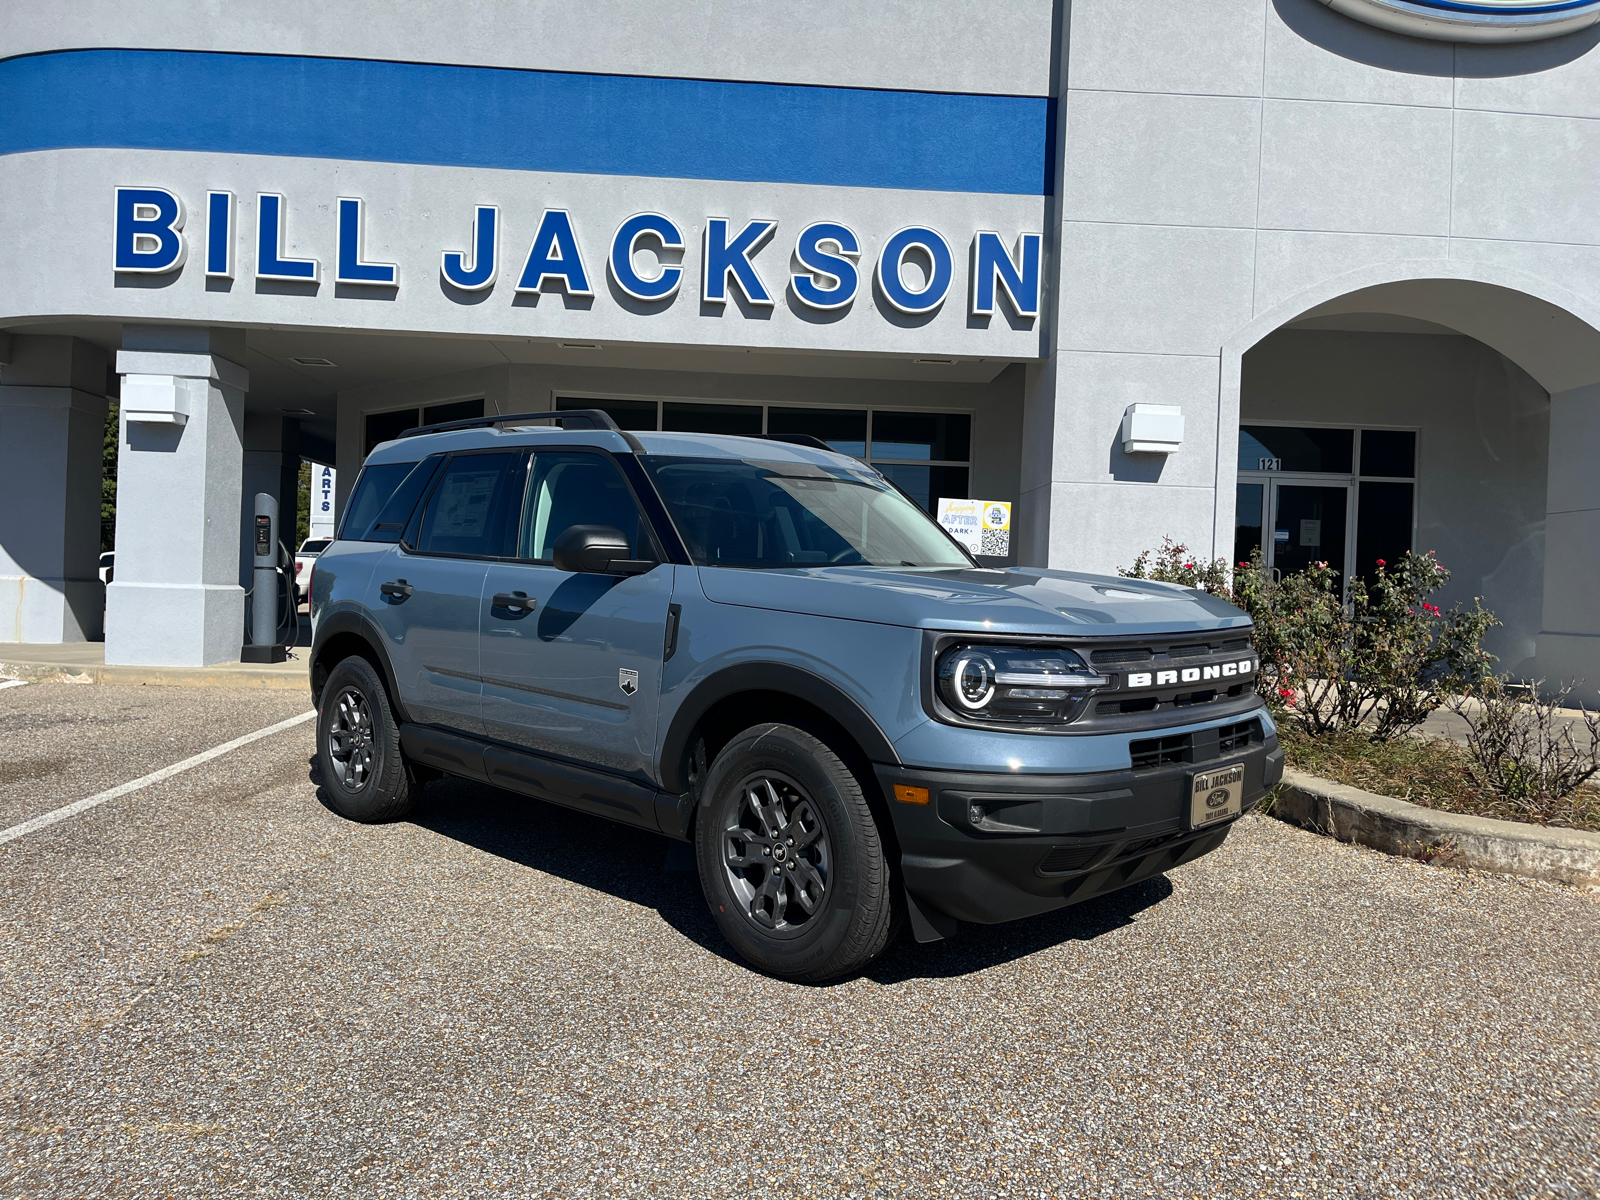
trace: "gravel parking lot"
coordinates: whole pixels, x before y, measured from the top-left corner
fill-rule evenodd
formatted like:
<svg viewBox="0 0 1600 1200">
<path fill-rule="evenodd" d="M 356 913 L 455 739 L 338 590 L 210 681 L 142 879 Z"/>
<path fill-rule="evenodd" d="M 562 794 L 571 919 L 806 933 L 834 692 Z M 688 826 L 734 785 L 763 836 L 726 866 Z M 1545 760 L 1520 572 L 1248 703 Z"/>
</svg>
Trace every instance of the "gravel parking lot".
<svg viewBox="0 0 1600 1200">
<path fill-rule="evenodd" d="M 1218 853 L 1137 888 L 1043 918 L 921 947 L 903 939 L 865 978 L 813 989 L 759 977 L 730 956 L 705 912 L 696 878 L 665 840 L 470 784 L 436 783 L 418 820 L 378 828 L 348 825 L 318 802 L 307 723 L 0 847 L 0 1197 L 647 1195 L 672 1196 L 1600 1196 L 1600 895 L 1388 858 L 1251 816 Z M 303 711 L 304 694 L 41 684 L 0 691 L 0 829 Z"/>
</svg>

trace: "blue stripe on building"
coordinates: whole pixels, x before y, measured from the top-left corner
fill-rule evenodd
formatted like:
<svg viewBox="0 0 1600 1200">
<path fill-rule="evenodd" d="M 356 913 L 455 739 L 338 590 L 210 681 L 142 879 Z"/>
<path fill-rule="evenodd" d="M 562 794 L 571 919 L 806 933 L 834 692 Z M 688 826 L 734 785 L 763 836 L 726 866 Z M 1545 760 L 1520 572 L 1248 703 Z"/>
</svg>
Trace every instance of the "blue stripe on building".
<svg viewBox="0 0 1600 1200">
<path fill-rule="evenodd" d="M 554 172 L 1034 195 L 1048 190 L 1049 101 L 1042 97 L 971 95 L 604 75 L 307 57 L 134 50 L 77 50 L 0 60 L 0 153 L 88 147 L 219 152 Z"/>
</svg>

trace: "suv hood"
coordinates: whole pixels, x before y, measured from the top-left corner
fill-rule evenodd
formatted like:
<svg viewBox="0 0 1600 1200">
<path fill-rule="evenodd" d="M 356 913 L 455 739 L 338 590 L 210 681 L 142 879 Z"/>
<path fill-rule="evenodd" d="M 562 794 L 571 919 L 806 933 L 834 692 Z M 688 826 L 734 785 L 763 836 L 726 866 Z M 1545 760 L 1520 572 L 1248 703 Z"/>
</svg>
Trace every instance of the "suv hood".
<svg viewBox="0 0 1600 1200">
<path fill-rule="evenodd" d="M 705 596 L 715 602 L 787 612 L 939 630 L 1084 637 L 1156 634 L 1249 627 L 1250 619 L 1241 609 L 1208 594 L 1171 584 L 1046 569 L 945 569 L 850 567 L 800 567 L 774 570 L 698 569 Z"/>
</svg>

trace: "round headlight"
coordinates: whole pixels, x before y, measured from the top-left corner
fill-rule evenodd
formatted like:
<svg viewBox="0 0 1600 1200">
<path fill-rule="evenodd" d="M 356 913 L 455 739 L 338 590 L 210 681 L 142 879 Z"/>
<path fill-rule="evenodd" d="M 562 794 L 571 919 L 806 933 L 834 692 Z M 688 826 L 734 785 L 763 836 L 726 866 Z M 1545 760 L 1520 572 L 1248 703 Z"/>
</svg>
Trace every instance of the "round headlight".
<svg viewBox="0 0 1600 1200">
<path fill-rule="evenodd" d="M 974 650 L 963 650 L 954 657 L 950 669 L 950 690 L 958 706 L 968 711 L 980 711 L 993 700 L 995 688 L 995 664 L 989 656 Z"/>
<path fill-rule="evenodd" d="M 1082 658 L 1069 649 L 1052 646 L 957 644 L 942 652 L 937 665 L 937 686 L 941 699 L 955 715 L 979 720 L 1019 725 L 1063 724 L 1078 717 L 1093 691 L 1110 683 L 1106 677 L 1093 674 Z"/>
</svg>

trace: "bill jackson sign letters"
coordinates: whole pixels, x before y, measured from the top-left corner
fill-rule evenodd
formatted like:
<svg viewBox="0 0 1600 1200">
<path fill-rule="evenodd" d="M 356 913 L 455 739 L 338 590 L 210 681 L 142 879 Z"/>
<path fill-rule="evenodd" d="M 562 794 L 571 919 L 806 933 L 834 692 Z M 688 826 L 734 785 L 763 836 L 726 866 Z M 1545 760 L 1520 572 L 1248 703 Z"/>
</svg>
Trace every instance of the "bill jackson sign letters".
<svg viewBox="0 0 1600 1200">
<path fill-rule="evenodd" d="M 954 255 L 944 235 L 929 227 L 911 224 L 889 235 L 871 268 L 861 263 L 862 240 L 850 226 L 827 220 L 813 222 L 797 232 L 791 250 L 801 269 L 786 281 L 797 303 L 821 312 L 842 309 L 858 297 L 866 270 L 884 300 L 901 314 L 929 314 L 942 307 L 955 279 Z M 178 194 L 165 188 L 123 186 L 115 190 L 114 270 L 119 273 L 163 274 L 182 270 L 189 251 L 185 206 Z M 676 295 L 683 283 L 685 238 L 680 226 L 667 215 L 644 211 L 625 218 L 610 239 L 604 266 L 616 287 L 638 302 L 666 302 Z M 749 306 L 769 309 L 777 303 L 754 260 L 778 233 L 776 220 L 752 219 L 741 225 L 722 216 L 706 217 L 699 250 L 701 303 L 724 305 L 735 287 Z M 1019 318 L 1036 318 L 1040 299 L 1041 235 L 1024 232 L 1008 246 L 997 231 L 975 231 L 967 253 L 969 313 L 992 316 L 1000 292 Z M 545 209 L 517 276 L 515 293 L 534 293 L 556 286 L 573 296 L 593 296 L 593 281 L 568 210 Z M 273 192 L 255 196 L 254 278 L 316 285 L 321 279 L 322 263 L 317 257 L 290 257 L 285 250 L 289 200 Z M 494 288 L 501 272 L 500 209 L 494 205 L 477 206 L 466 250 L 442 249 L 439 272 L 447 286 L 469 293 Z M 370 261 L 365 247 L 365 201 L 345 196 L 337 199 L 335 282 L 394 290 L 400 286 L 400 264 Z M 230 190 L 206 193 L 203 250 L 206 276 L 232 279 L 235 273 L 237 199 Z M 640 270 L 639 259 L 645 253 L 655 258 L 652 268 Z"/>
</svg>

